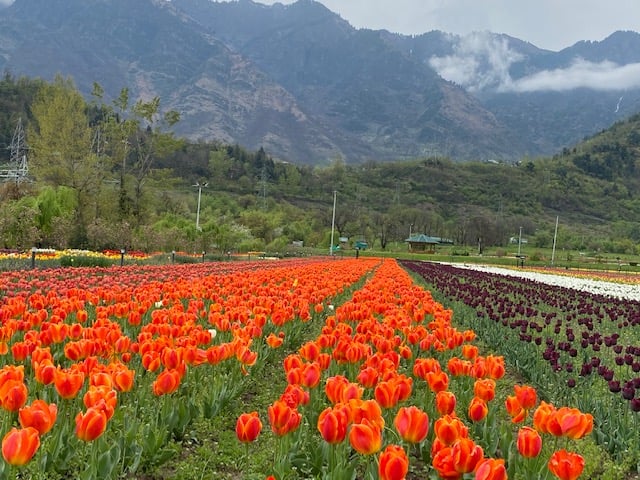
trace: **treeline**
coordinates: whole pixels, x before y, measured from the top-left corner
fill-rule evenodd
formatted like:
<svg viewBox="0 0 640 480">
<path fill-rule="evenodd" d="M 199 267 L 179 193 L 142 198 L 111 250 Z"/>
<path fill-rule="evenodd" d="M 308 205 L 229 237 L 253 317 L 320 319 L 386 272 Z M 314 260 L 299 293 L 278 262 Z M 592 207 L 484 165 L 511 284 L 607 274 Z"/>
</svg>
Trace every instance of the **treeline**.
<svg viewBox="0 0 640 480">
<path fill-rule="evenodd" d="M 266 250 L 283 253 L 295 240 L 307 246 L 328 247 L 332 223 L 336 239 L 362 240 L 377 248 L 388 248 L 390 243 L 402 244 L 409 234 L 421 233 L 453 240 L 457 248 L 470 249 L 506 245 L 521 229 L 530 246 L 551 247 L 556 217 L 560 219 L 557 248 L 635 254 L 640 240 L 637 168 L 640 118 L 634 117 L 550 159 L 525 159 L 518 165 L 473 162 L 460 164 L 440 157 L 398 162 L 349 165 L 339 158 L 328 159 L 326 164 L 317 167 L 280 162 L 263 149 L 251 152 L 239 145 L 227 145 L 220 142 L 190 142 L 174 136 L 171 127 L 181 120 L 178 112 L 163 110 L 160 98 L 131 100 L 127 87 L 109 101 L 98 83 L 90 99 L 83 99 L 71 80 L 58 77 L 51 83 L 5 75 L 0 84 L 0 144 L 7 146 L 2 152 L 3 163 L 8 162 L 10 144 L 18 119 L 25 125 L 30 181 L 4 183 L 1 190 L 0 231 L 4 248 L 52 247 L 123 248 L 151 251 L 205 251 Z M 336 196 L 335 220 L 332 216 L 334 191 Z"/>
</svg>

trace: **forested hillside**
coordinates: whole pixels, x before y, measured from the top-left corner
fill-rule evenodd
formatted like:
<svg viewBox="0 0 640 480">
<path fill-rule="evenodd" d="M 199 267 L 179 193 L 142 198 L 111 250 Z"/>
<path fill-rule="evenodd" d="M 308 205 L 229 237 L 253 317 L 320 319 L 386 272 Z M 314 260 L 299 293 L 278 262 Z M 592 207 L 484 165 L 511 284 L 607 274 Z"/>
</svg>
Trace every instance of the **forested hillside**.
<svg viewBox="0 0 640 480">
<path fill-rule="evenodd" d="M 114 104 L 105 104 L 96 85 L 93 100 L 85 103 L 70 80 L 59 78 L 52 84 L 6 75 L 0 83 L 0 143 L 9 147 L 18 118 L 25 124 L 30 181 L 3 183 L 0 207 L 0 229 L 4 248 L 56 247 L 125 248 L 171 251 L 285 250 L 295 240 L 307 246 L 329 246 L 334 190 L 336 194 L 336 234 L 351 240 L 362 239 L 378 249 L 406 239 L 410 232 L 453 239 L 457 246 L 475 248 L 479 243 L 504 246 L 521 228 L 531 244 L 551 247 L 555 218 L 559 217 L 558 247 L 616 253 L 635 252 L 640 236 L 640 201 L 637 174 L 640 143 L 640 115 L 632 117 L 552 158 L 524 159 L 516 165 L 492 163 L 457 163 L 444 158 L 431 157 L 393 163 L 371 161 L 361 165 L 347 165 L 338 158 L 325 168 L 274 161 L 266 150 L 250 151 L 239 145 L 188 142 L 173 135 L 172 126 L 179 122 L 179 115 L 159 115 L 162 98 L 145 102 L 130 100 L 126 87 Z M 201 196 L 198 227 L 196 223 L 198 192 Z"/>
</svg>

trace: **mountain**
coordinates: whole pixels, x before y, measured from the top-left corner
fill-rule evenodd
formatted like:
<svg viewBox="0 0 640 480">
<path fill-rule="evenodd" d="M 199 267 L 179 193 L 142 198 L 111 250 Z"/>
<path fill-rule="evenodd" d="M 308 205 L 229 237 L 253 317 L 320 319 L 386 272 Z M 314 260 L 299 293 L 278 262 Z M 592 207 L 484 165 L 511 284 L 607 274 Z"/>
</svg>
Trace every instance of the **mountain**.
<svg viewBox="0 0 640 480">
<path fill-rule="evenodd" d="M 301 164 L 324 164 L 338 157 L 350 163 L 378 160 L 388 161 L 438 155 L 460 160 L 499 160 L 512 163 L 526 156 L 551 155 L 639 110 L 639 88 L 631 82 L 620 85 L 606 82 L 617 73 L 626 79 L 640 61 L 640 34 L 620 31 L 601 42 L 580 42 L 560 52 L 545 51 L 519 39 L 485 32 L 464 38 L 436 31 L 414 37 L 356 28 L 314 0 L 299 0 L 294 4 L 265 6 L 249 0 L 219 3 L 208 0 L 18 0 L 0 11 L 0 68 L 13 74 L 50 79 L 57 73 L 73 78 L 78 89 L 89 98 L 94 82 L 100 83 L 111 99 L 127 86 L 133 98 L 160 97 L 163 108 L 178 110 L 183 118 L 174 131 L 188 139 L 239 144 L 254 150 L 263 147 L 272 157 Z"/>
</svg>

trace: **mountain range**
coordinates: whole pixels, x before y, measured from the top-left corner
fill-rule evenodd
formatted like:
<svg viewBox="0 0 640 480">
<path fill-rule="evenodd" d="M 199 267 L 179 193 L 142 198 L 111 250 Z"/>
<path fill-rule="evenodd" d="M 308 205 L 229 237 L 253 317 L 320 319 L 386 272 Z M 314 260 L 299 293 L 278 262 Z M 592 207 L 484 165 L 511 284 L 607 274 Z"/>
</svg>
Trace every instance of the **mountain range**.
<svg viewBox="0 0 640 480">
<path fill-rule="evenodd" d="M 582 41 L 558 52 L 541 49 L 523 40 L 486 31 L 460 36 L 438 31 L 410 36 L 379 30 L 357 29 L 315 0 L 268 6 L 248 0 L 221 3 L 204 0 L 19 0 L 0 10 L 0 68 L 14 75 L 52 79 L 57 74 L 70 77 L 88 100 L 95 81 L 102 85 L 108 98 L 115 98 L 125 86 L 134 98 L 160 97 L 162 108 L 180 111 L 181 120 L 173 130 L 189 140 L 238 144 L 251 149 L 263 148 L 273 158 L 300 164 L 326 164 L 338 158 L 350 163 L 444 156 L 460 161 L 477 160 L 516 162 L 526 158 L 554 154 L 640 110 L 640 33 L 617 31 L 600 42 Z"/>
</svg>

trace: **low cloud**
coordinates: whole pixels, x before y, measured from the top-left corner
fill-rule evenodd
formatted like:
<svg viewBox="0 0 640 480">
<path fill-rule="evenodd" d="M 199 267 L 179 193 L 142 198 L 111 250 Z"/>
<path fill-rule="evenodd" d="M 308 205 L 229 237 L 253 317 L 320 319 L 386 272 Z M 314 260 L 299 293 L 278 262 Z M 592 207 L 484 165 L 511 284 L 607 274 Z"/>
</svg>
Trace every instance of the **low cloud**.
<svg viewBox="0 0 640 480">
<path fill-rule="evenodd" d="M 587 88 L 597 90 L 620 90 L 640 88 L 640 63 L 621 65 L 608 61 L 597 63 L 586 61 L 582 59 L 576 59 L 569 67 L 561 69 L 546 70 L 515 80 L 509 85 L 504 85 L 503 89 L 507 91 L 527 92 L 544 90 L 551 91 L 565 91 L 580 88 Z"/>
<path fill-rule="evenodd" d="M 454 48 L 454 53 L 448 56 L 431 58 L 429 63 L 444 79 L 454 82 L 471 92 L 490 90 L 505 92 L 564 91 L 580 88 L 587 88 L 597 90 L 620 90 L 640 88 L 640 63 L 621 65 L 608 61 L 595 63 L 579 58 L 575 59 L 568 67 L 541 71 L 525 77 L 513 79 L 509 73 L 512 65 L 522 60 L 523 56 L 510 48 L 506 39 L 498 37 L 488 32 L 477 32 L 461 38 Z"/>
<path fill-rule="evenodd" d="M 461 38 L 459 42 L 455 47 L 453 55 L 442 57 L 432 57 L 429 63 L 444 79 L 457 83 L 470 91 L 478 91 L 501 86 L 510 83 L 509 69 L 512 64 L 523 59 L 522 55 L 515 51 L 510 49 L 506 39 L 497 37 L 488 32 L 475 32 Z"/>
</svg>

